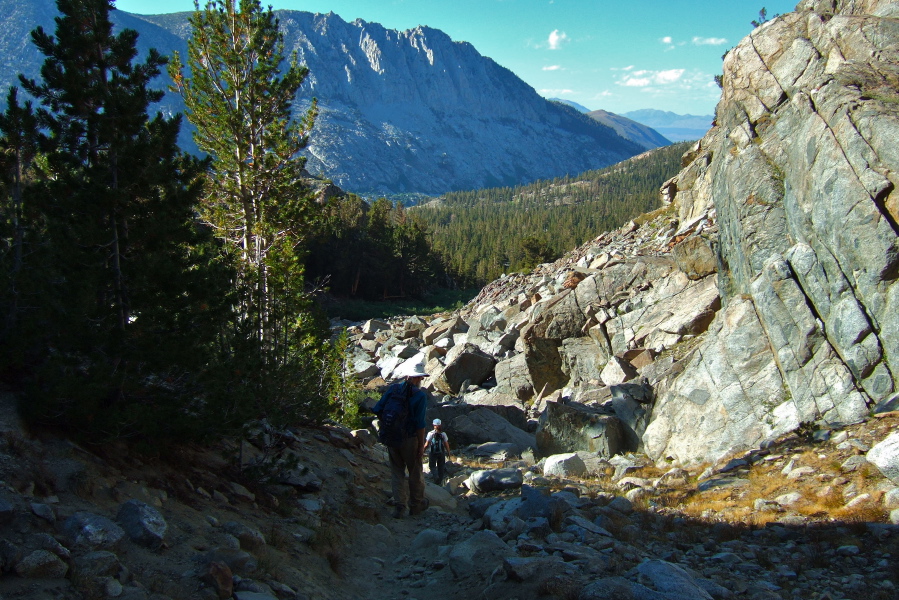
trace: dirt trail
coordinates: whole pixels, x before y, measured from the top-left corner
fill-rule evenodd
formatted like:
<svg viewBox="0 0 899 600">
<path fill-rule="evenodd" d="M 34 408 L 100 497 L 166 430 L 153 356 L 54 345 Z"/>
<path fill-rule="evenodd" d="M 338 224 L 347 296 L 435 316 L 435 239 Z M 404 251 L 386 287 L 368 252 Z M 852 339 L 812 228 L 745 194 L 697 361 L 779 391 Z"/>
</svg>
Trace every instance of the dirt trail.
<svg viewBox="0 0 899 600">
<path fill-rule="evenodd" d="M 401 519 L 385 518 L 381 523 L 374 525 L 361 525 L 356 533 L 356 538 L 349 548 L 350 554 L 338 569 L 340 585 L 345 585 L 350 598 L 379 600 L 436 598 L 449 600 L 462 597 L 445 559 L 440 560 L 438 547 L 414 547 L 413 543 L 421 532 L 428 530 L 441 532 L 449 537 L 464 529 L 470 520 L 435 508 L 418 515 Z"/>
</svg>

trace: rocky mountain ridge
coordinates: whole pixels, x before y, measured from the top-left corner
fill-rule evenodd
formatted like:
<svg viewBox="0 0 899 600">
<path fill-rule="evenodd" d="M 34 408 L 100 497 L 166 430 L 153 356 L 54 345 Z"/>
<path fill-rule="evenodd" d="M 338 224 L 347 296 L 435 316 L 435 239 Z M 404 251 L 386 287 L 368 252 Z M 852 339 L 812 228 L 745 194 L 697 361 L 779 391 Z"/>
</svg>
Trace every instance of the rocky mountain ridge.
<svg viewBox="0 0 899 600">
<path fill-rule="evenodd" d="M 645 148 L 650 149 L 668 145 L 673 143 L 652 128 L 625 117 L 603 110 L 597 110 L 586 113 L 592 118 L 612 128 L 620 135 L 639 144 Z"/>
<path fill-rule="evenodd" d="M 301 93 L 298 108 L 314 96 L 319 99 L 320 115 L 307 152 L 307 168 L 334 181 L 340 187 L 361 194 L 443 193 L 447 191 L 519 184 L 608 166 L 644 150 L 572 108 L 547 101 L 512 73 L 479 53 L 471 44 L 453 41 L 440 30 L 424 27 L 402 32 L 359 20 L 347 23 L 335 14 L 315 14 L 297 11 L 277 11 L 288 53 L 296 52 L 301 63 L 307 64 L 311 73 Z M 54 0 L 19 1 L 1 0 L 3 24 L 0 34 L 0 54 L 16 58 L 0 66 L 0 85 L 13 85 L 19 72 L 36 77 L 42 59 L 29 43 L 29 32 L 37 25 L 53 31 Z M 184 55 L 189 32 L 188 13 L 146 16 L 113 11 L 114 23 L 139 31 L 139 49 L 155 47 L 165 55 L 177 50 Z M 184 110 L 180 98 L 169 93 L 160 108 L 169 113 Z M 184 133 L 181 147 L 192 148 L 189 133 Z M 168 80 L 163 76 L 157 85 L 165 89 Z"/>
</svg>

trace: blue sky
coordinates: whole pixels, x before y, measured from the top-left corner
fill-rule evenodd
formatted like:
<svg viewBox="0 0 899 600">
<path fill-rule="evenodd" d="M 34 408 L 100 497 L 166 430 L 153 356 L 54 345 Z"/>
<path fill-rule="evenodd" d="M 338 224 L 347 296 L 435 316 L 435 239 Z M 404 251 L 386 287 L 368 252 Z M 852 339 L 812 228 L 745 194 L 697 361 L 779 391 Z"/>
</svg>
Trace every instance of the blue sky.
<svg viewBox="0 0 899 600">
<path fill-rule="evenodd" d="M 344 0 L 263 0 L 264 6 L 324 13 L 333 11 L 349 22 L 357 18 L 380 23 L 388 28 L 403 30 L 424 25 L 445 31 L 453 40 L 471 42 L 479 52 L 514 72 L 544 96 L 570 99 L 592 110 L 603 109 L 618 113 L 647 108 L 666 110 L 682 114 L 711 114 L 720 94 L 712 78 L 721 71 L 721 55 L 749 33 L 762 5 L 770 15 L 792 11 L 797 2 L 778 0 Z M 144 14 L 154 14 L 193 10 L 193 0 L 116 0 L 117 9 Z"/>
</svg>

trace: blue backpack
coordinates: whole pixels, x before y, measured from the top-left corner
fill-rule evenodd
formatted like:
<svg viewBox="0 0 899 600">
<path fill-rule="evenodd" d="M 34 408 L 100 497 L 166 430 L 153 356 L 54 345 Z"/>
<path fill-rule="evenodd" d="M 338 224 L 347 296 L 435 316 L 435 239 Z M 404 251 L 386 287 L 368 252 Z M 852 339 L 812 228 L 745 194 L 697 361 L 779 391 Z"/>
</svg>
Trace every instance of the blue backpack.
<svg viewBox="0 0 899 600">
<path fill-rule="evenodd" d="M 378 440 L 387 447 L 400 447 L 410 435 L 411 414 L 409 397 L 411 396 L 412 386 L 405 382 L 401 384 L 394 384 L 387 391 L 387 397 L 379 416 Z"/>
</svg>

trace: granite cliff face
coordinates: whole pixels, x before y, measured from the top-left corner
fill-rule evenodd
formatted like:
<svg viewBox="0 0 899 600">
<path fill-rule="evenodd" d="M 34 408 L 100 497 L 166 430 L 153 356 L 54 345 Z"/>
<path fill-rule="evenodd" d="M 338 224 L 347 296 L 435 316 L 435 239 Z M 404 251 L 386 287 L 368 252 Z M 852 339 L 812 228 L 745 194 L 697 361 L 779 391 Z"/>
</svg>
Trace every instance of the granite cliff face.
<svg viewBox="0 0 899 600">
<path fill-rule="evenodd" d="M 585 450 L 605 456 L 641 450 L 658 463 L 697 464 L 756 448 L 809 422 L 826 429 L 863 421 L 872 413 L 899 409 L 899 192 L 895 191 L 899 167 L 899 85 L 899 3 L 882 1 L 844 2 L 806 0 L 793 12 L 758 28 L 727 55 L 715 127 L 683 157 L 684 170 L 661 188 L 665 208 L 599 237 L 554 264 L 540 266 L 533 274 L 508 276 L 489 284 L 457 319 L 427 323 L 413 356 L 408 335 L 400 336 L 405 360 L 426 360 L 432 388 L 445 395 L 442 404 L 486 405 L 507 418 L 508 406 L 525 413 L 538 455 Z M 364 349 L 375 351 L 380 374 L 386 378 L 401 361 L 386 337 Z M 495 426 L 492 441 L 520 443 Z M 458 407 L 444 414 L 455 423 Z"/>
<path fill-rule="evenodd" d="M 377 194 L 418 193 L 437 194 L 453 190 L 516 184 L 604 167 L 640 153 L 644 149 L 572 108 L 545 100 L 511 72 L 479 54 L 471 44 L 453 41 L 439 30 L 422 27 L 402 32 L 359 20 L 348 23 L 333 13 L 327 15 L 277 10 L 288 53 L 295 51 L 311 73 L 300 99 L 319 98 L 320 115 L 307 153 L 309 171 L 329 178 L 343 188 L 354 192 Z M 37 24 L 52 32 L 55 3 L 51 0 L 0 0 L 0 14 L 4 14 L 0 35 L 0 55 L 7 57 L 0 66 L 0 86 L 12 85 L 20 71 L 34 78 L 43 60 L 30 43 L 29 33 Z M 190 31 L 187 21 L 189 13 L 143 16 L 114 11 L 115 24 L 139 31 L 139 49 L 154 47 L 164 54 L 185 50 Z M 166 112 L 184 111 L 179 97 L 168 95 L 160 108 Z M 189 133 L 181 138 L 184 148 L 192 147 Z M 157 85 L 164 88 L 168 82 L 161 77 Z"/>
<path fill-rule="evenodd" d="M 481 55 L 468 43 L 453 41 L 441 31 L 423 27 L 401 32 L 359 20 L 347 23 L 337 16 L 284 11 L 279 13 L 289 50 L 295 50 L 312 73 L 305 93 L 321 99 L 321 112 L 309 154 L 309 170 L 326 173 L 340 185 L 355 190 L 386 192 L 435 192 L 505 185 L 608 165 L 642 151 L 641 147 L 618 136 L 612 129 L 596 125 L 574 109 L 548 102 L 508 70 Z"/>
<path fill-rule="evenodd" d="M 719 287 L 723 306 L 707 338 L 670 390 L 659 398 L 645 441 L 650 455 L 697 461 L 708 455 L 707 437 L 713 433 L 728 445 L 759 443 L 769 436 L 811 421 L 854 423 L 864 417 L 872 406 L 894 394 L 899 377 L 899 194 L 894 190 L 899 177 L 897 87 L 899 64 L 899 4 L 884 1 L 842 2 L 807 0 L 790 13 L 756 30 L 725 57 L 723 98 L 716 111 L 717 124 L 699 144 L 690 164 L 670 185 L 682 221 L 715 206 L 718 222 Z"/>
</svg>

